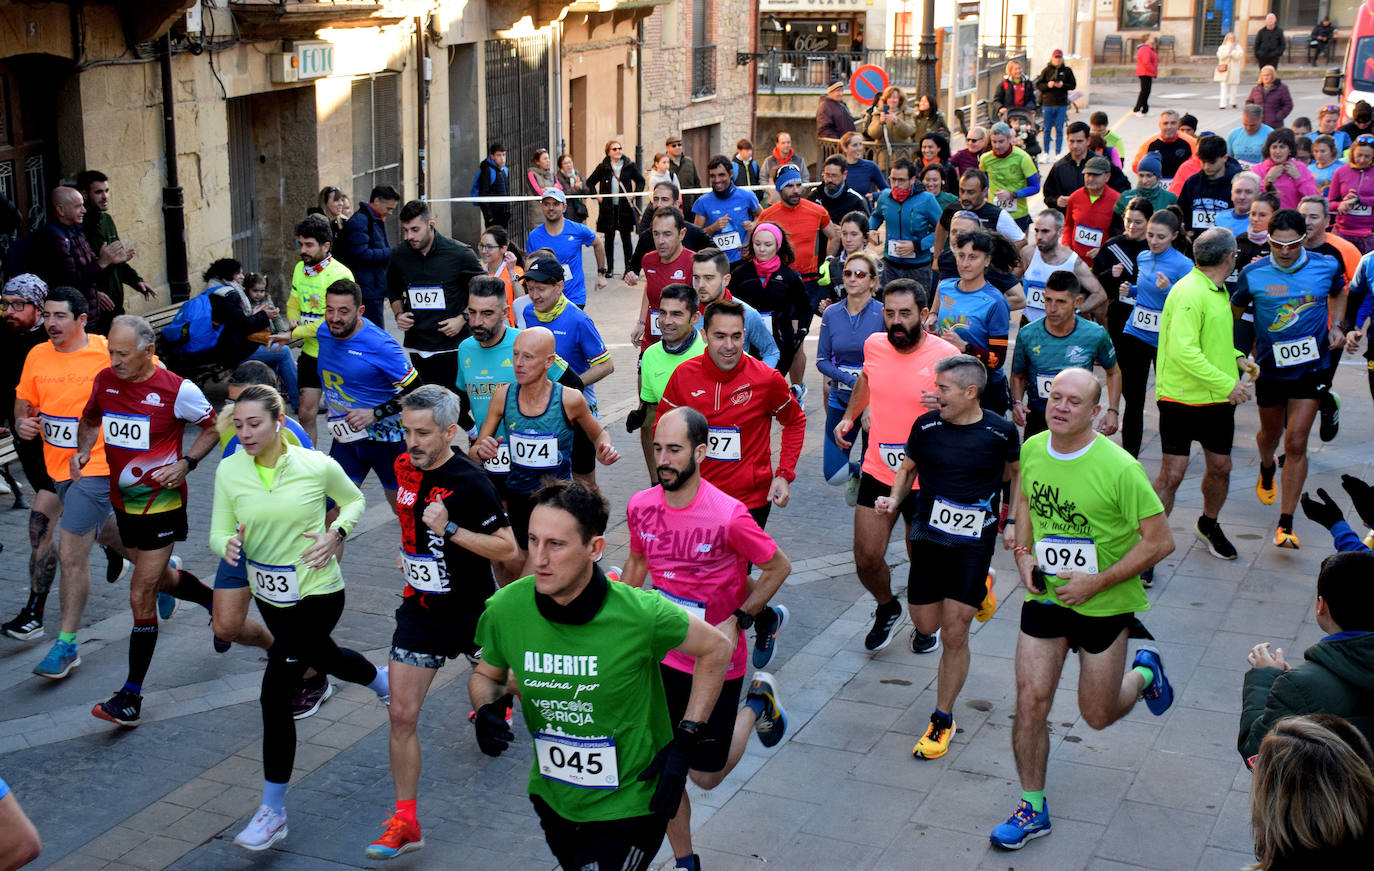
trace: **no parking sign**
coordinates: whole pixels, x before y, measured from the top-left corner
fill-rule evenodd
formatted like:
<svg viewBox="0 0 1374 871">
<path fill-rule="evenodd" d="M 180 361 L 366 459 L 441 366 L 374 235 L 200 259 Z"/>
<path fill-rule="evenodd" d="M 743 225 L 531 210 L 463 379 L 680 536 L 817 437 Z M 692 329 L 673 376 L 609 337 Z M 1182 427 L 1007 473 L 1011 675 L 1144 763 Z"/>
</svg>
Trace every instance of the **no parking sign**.
<svg viewBox="0 0 1374 871">
<path fill-rule="evenodd" d="M 871 64 L 864 64 L 855 69 L 849 82 L 850 91 L 858 101 L 865 103 L 875 103 L 888 86 L 889 80 L 887 73 L 879 66 Z"/>
</svg>

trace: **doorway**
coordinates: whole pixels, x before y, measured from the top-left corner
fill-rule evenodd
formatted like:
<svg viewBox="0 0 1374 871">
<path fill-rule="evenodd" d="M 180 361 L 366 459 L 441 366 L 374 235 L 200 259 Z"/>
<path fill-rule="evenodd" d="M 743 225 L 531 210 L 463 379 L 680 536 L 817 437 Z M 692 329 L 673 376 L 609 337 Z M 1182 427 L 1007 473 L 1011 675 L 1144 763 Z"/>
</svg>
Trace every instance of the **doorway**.
<svg viewBox="0 0 1374 871">
<path fill-rule="evenodd" d="M 1212 54 L 1222 44 L 1225 34 L 1233 30 L 1233 10 L 1234 0 L 1200 0 L 1197 6 L 1197 18 L 1194 30 L 1194 54 Z"/>
</svg>

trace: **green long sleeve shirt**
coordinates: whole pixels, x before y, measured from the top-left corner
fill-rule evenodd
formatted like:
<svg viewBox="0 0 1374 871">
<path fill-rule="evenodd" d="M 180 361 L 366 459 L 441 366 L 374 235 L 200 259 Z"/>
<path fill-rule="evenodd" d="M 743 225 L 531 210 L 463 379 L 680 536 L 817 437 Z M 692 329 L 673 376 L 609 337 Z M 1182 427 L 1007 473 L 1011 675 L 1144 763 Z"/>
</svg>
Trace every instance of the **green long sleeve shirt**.
<svg viewBox="0 0 1374 871">
<path fill-rule="evenodd" d="M 1238 379 L 1237 359 L 1245 355 L 1235 349 L 1233 339 L 1233 315 L 1226 290 L 1212 282 L 1201 270 L 1195 268 L 1174 285 L 1167 295 L 1161 317 L 1158 351 L 1155 366 L 1157 398 L 1190 405 L 1200 405 L 1226 402 Z"/>
</svg>

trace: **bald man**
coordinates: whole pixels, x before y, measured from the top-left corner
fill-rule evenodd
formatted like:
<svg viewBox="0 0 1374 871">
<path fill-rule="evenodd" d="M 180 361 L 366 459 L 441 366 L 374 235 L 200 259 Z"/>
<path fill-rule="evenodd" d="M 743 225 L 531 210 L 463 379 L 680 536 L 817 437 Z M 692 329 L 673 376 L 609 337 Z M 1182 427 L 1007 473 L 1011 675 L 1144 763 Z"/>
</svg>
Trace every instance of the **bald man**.
<svg viewBox="0 0 1374 871">
<path fill-rule="evenodd" d="M 85 296 L 91 314 L 89 332 L 106 333 L 115 304 L 106 294 L 97 290 L 97 279 L 106 267 L 127 262 L 133 255 L 118 241 L 103 244 L 98 254 L 94 252 L 85 236 L 82 223 L 86 212 L 85 200 L 78 190 L 60 185 L 51 193 L 51 214 L 48 222 L 34 237 L 28 252 L 30 271 L 38 275 L 51 287 L 67 286 L 75 288 Z"/>
<path fill-rule="evenodd" d="M 480 464 L 497 457 L 503 440 L 509 443 L 510 467 L 506 482 L 505 502 L 520 555 L 498 569 L 508 578 L 521 577 L 527 557 L 528 523 L 535 495 L 546 477 L 572 480 L 572 452 L 575 425 L 595 444 L 597 460 L 607 466 L 620 459 L 608 432 L 594 419 L 581 392 L 549 380 L 548 373 L 556 358 L 555 337 L 549 329 L 537 325 L 521 331 L 514 340 L 511 358 L 516 382 L 496 388 L 487 416 L 468 456 Z"/>
</svg>

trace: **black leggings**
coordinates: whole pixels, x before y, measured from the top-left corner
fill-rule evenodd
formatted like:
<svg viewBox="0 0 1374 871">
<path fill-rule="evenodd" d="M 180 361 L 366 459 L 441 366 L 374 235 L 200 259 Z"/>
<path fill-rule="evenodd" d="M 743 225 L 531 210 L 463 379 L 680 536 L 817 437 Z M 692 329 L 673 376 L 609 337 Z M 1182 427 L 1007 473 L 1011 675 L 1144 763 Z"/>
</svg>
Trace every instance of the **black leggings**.
<svg viewBox="0 0 1374 871">
<path fill-rule="evenodd" d="M 1134 457 L 1138 457 L 1143 439 L 1143 422 L 1147 385 L 1150 369 L 1155 361 L 1157 348 L 1129 334 L 1122 334 L 1116 345 L 1118 361 L 1122 372 L 1124 409 L 1121 432 L 1123 448 Z"/>
<path fill-rule="evenodd" d="M 1154 76 L 1138 76 L 1140 87 L 1138 97 L 1135 105 L 1134 110 L 1147 113 L 1149 110 L 1149 100 Z"/>
<path fill-rule="evenodd" d="M 296 745 L 296 733 L 292 711 L 292 699 L 308 666 L 353 683 L 368 685 L 377 679 L 377 669 L 358 652 L 338 647 L 330 636 L 343 611 L 346 593 L 339 592 L 310 596 L 291 606 L 279 607 L 259 602 L 258 607 L 264 622 L 274 637 L 263 679 L 260 697 L 263 725 L 263 763 L 265 780 L 274 783 L 288 783 L 293 768 Z"/>
</svg>

